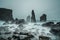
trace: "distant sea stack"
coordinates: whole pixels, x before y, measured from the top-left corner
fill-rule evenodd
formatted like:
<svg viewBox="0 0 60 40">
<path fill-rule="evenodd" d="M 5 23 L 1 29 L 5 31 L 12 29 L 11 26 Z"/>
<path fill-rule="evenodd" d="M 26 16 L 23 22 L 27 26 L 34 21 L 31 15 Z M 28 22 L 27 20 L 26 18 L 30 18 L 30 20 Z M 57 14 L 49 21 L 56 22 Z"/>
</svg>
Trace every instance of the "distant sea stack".
<svg viewBox="0 0 60 40">
<path fill-rule="evenodd" d="M 0 9 L 0 20 L 7 21 L 13 20 L 12 10 L 11 9 L 1 8 Z"/>
<path fill-rule="evenodd" d="M 40 17 L 40 21 L 46 21 L 47 20 L 47 16 L 48 15 L 44 14 Z"/>
<path fill-rule="evenodd" d="M 31 19 L 29 14 L 27 17 L 27 22 L 30 22 Z"/>
<path fill-rule="evenodd" d="M 34 10 L 32 10 L 32 13 L 31 22 L 36 22 Z"/>
</svg>

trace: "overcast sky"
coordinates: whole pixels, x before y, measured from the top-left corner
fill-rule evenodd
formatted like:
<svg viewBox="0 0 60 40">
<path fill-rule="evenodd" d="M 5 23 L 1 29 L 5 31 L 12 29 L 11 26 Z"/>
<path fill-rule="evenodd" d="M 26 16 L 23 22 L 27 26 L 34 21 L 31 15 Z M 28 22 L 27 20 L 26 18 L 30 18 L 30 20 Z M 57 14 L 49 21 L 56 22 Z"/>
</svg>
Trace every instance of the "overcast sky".
<svg viewBox="0 0 60 40">
<path fill-rule="evenodd" d="M 16 18 L 23 19 L 24 18 L 25 20 L 28 15 L 31 15 L 32 8 L 35 12 L 36 18 L 36 19 L 40 19 L 39 18 L 43 13 L 47 14 L 47 18 L 51 20 L 60 20 L 60 0 L 0 0 L 0 8 L 6 8 L 14 10 L 13 11 L 13 17 Z"/>
</svg>

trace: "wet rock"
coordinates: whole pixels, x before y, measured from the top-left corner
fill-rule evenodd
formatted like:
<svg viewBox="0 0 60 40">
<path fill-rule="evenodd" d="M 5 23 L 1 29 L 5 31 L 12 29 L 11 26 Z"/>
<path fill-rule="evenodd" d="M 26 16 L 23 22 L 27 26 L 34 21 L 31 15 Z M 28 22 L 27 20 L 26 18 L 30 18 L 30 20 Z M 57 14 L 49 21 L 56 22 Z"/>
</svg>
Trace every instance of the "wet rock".
<svg viewBox="0 0 60 40">
<path fill-rule="evenodd" d="M 36 22 L 34 10 L 32 10 L 32 13 L 31 22 Z"/>
<path fill-rule="evenodd" d="M 11 34 L 11 32 L 6 32 L 3 34 Z"/>
<path fill-rule="evenodd" d="M 11 9 L 1 8 L 0 9 L 0 20 L 6 21 L 11 20 L 13 20 L 12 11 Z"/>
<path fill-rule="evenodd" d="M 60 22 L 57 22 L 57 25 L 60 26 Z"/>
<path fill-rule="evenodd" d="M 50 26 L 54 25 L 54 22 L 49 22 L 42 24 L 42 26 Z"/>
<path fill-rule="evenodd" d="M 20 35 L 28 35 L 28 33 L 26 33 L 20 32 Z"/>
<path fill-rule="evenodd" d="M 15 40 L 16 38 L 16 40 L 20 40 L 20 37 L 15 35 L 14 35 L 11 37 Z"/>
<path fill-rule="evenodd" d="M 40 21 L 46 21 L 47 20 L 47 16 L 48 15 L 44 14 L 40 17 Z"/>
<path fill-rule="evenodd" d="M 13 38 L 9 37 L 8 36 L 7 40 L 11 40 Z"/>
<path fill-rule="evenodd" d="M 39 36 L 39 40 L 50 40 L 50 37 L 43 36 Z"/>
<path fill-rule="evenodd" d="M 1 37 L 0 36 L 0 40 L 7 40 L 5 39 Z"/>
<path fill-rule="evenodd" d="M 49 31 L 55 35 L 60 35 L 60 28 L 53 28 Z"/>
<path fill-rule="evenodd" d="M 25 23 L 25 20 L 23 19 L 16 19 L 15 22 L 16 24 Z"/>
<path fill-rule="evenodd" d="M 23 39 L 20 40 L 31 40 L 31 38 L 35 37 L 31 34 L 27 33 L 22 33 L 21 31 L 20 35 L 24 35 L 28 36 Z"/>
</svg>

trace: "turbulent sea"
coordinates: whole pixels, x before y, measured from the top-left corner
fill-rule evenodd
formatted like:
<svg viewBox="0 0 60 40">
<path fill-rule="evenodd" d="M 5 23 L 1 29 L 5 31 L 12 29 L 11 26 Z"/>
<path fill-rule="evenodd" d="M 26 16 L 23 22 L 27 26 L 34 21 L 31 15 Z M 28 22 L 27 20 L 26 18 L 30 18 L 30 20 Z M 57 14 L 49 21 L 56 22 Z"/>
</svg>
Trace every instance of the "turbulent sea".
<svg viewBox="0 0 60 40">
<path fill-rule="evenodd" d="M 44 22 L 36 22 L 36 23 L 29 22 L 24 24 L 15 24 L 15 23 L 11 23 L 10 21 L 9 23 L 5 23 L 4 21 L 0 21 L 0 33 L 3 33 L 0 35 L 0 37 L 3 37 L 4 38 L 12 37 L 13 34 L 13 32 L 18 32 L 19 33 L 20 32 L 28 33 L 34 35 L 34 38 L 31 39 L 31 40 L 39 40 L 39 36 L 46 36 L 46 37 L 50 37 L 51 38 L 51 40 L 59 40 L 60 38 L 60 37 L 53 34 L 50 31 L 51 29 L 50 27 L 44 27 L 42 25 Z M 6 35 L 4 34 L 5 32 L 11 32 L 11 34 L 7 34 Z M 54 21 L 55 23 L 60 21 Z M 20 38 L 23 38 L 23 37 L 20 37 Z M 8 36 L 7 36 L 8 35 Z"/>
</svg>

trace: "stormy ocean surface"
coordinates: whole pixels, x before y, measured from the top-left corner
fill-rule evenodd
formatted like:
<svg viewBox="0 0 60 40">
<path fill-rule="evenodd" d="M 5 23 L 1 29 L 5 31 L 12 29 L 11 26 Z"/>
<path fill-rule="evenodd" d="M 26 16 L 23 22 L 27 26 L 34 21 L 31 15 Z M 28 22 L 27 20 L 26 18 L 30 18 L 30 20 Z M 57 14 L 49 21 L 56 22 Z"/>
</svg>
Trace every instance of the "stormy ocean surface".
<svg viewBox="0 0 60 40">
<path fill-rule="evenodd" d="M 2 37 L 6 39 L 9 37 L 13 37 L 11 36 L 14 35 L 14 32 L 19 33 L 21 32 L 26 33 L 27 33 L 31 34 L 35 37 L 30 39 L 33 40 L 39 40 L 39 36 L 45 36 L 50 38 L 50 40 L 60 40 L 60 36 L 55 35 L 50 32 L 51 28 L 52 27 L 43 27 L 42 24 L 46 22 L 39 22 L 39 21 L 35 23 L 29 22 L 23 24 L 19 24 L 11 23 L 11 21 L 8 22 L 8 23 L 4 21 L 0 21 L 0 39 Z M 27 36 L 23 35 L 16 34 L 16 36 L 18 36 L 22 39 Z M 54 23 L 58 22 L 60 21 L 54 21 Z"/>
</svg>

